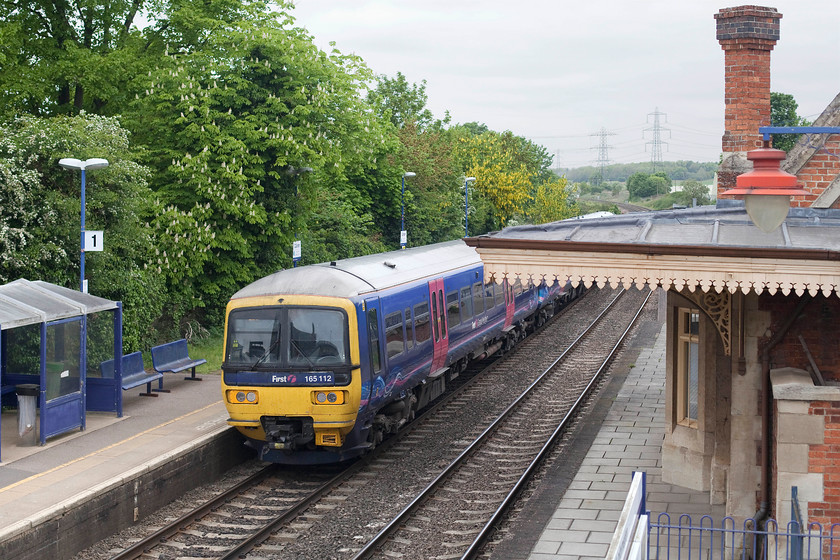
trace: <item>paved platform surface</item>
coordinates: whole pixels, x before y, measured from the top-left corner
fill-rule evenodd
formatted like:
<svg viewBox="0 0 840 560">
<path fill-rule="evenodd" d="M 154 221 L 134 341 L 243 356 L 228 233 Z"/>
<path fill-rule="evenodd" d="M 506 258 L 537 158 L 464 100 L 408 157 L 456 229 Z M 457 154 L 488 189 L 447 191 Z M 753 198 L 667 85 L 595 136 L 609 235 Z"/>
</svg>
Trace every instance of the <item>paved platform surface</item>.
<svg viewBox="0 0 840 560">
<path fill-rule="evenodd" d="M 86 431 L 75 431 L 49 439 L 44 447 L 22 443 L 17 431 L 17 416 L 14 410 L 2 413 L 2 443 L 0 469 L 0 543 L 7 536 L 50 516 L 79 500 L 140 469 L 197 445 L 229 428 L 225 422 L 228 416 L 221 399 L 219 374 L 206 374 L 200 382 L 186 381 L 182 376 L 170 375 L 165 378 L 165 388 L 172 390 L 155 398 L 138 396 L 143 387 L 124 392 L 124 416 L 118 419 L 114 413 L 88 413 Z"/>
<path fill-rule="evenodd" d="M 604 558 L 617 523 L 634 471 L 645 471 L 647 475 L 647 508 L 654 517 L 659 513 L 689 513 L 694 517 L 707 513 L 718 519 L 723 517 L 723 506 L 710 506 L 709 494 L 663 483 L 661 473 L 661 446 L 664 436 L 665 376 L 665 328 L 664 324 L 648 347 L 642 349 L 628 373 L 594 439 L 556 509 L 528 555 L 528 560 L 567 560 Z"/>
</svg>

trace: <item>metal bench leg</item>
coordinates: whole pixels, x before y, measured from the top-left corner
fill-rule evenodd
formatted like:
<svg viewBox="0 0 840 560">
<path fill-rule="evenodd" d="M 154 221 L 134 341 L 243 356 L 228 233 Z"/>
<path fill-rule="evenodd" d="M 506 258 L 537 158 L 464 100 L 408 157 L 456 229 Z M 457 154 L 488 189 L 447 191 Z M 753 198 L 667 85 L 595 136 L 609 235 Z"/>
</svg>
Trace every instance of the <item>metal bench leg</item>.
<svg viewBox="0 0 840 560">
<path fill-rule="evenodd" d="M 185 380 L 192 381 L 202 381 L 202 378 L 197 378 L 196 375 L 196 366 L 193 366 L 191 370 L 191 377 L 184 377 Z"/>
<path fill-rule="evenodd" d="M 159 381 L 159 385 L 157 389 L 154 389 L 155 392 L 162 393 L 169 393 L 170 391 L 163 388 L 163 379 L 162 377 L 157 381 Z"/>
<path fill-rule="evenodd" d="M 139 396 L 152 397 L 157 397 L 158 395 L 157 394 L 152 392 L 151 386 L 152 382 L 150 380 L 147 384 L 146 382 L 147 391 L 144 393 L 139 393 Z"/>
</svg>

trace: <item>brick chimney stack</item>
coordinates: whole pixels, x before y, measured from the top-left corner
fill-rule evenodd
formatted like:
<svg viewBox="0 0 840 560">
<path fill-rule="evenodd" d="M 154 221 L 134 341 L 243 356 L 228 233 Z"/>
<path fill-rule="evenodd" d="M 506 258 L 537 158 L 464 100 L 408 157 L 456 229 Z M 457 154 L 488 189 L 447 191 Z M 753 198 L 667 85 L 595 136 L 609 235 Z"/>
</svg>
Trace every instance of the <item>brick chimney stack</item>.
<svg viewBox="0 0 840 560">
<path fill-rule="evenodd" d="M 725 130 L 722 140 L 724 159 L 718 173 L 718 195 L 724 191 L 735 186 L 735 176 L 751 169 L 745 157 L 745 152 L 763 146 L 759 126 L 770 126 L 770 54 L 779 37 L 779 21 L 782 16 L 775 8 L 749 5 L 722 9 L 716 14 L 717 38 L 725 53 Z"/>
</svg>

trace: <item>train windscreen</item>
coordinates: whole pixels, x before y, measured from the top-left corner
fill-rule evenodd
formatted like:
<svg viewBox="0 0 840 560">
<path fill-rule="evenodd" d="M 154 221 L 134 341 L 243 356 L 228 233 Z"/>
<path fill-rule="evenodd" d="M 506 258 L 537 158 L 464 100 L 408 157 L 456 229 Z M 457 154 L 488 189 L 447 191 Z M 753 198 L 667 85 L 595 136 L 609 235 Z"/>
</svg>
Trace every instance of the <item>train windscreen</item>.
<svg viewBox="0 0 840 560">
<path fill-rule="evenodd" d="M 335 366 L 348 364 L 348 331 L 346 314 L 342 310 L 304 307 L 298 308 L 288 307 L 269 308 L 245 308 L 232 311 L 229 317 L 224 366 L 238 368 L 259 368 Z"/>
</svg>

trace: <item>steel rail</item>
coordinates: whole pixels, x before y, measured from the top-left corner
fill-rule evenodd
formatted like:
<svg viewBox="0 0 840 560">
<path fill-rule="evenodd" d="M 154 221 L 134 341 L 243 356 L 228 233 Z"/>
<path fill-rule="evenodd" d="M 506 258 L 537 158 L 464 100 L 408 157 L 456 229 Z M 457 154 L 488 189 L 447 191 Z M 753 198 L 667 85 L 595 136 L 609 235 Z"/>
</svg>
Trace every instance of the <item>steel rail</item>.
<svg viewBox="0 0 840 560">
<path fill-rule="evenodd" d="M 354 556 L 352 560 L 362 560 L 370 557 L 408 518 L 460 465 L 466 461 L 482 443 L 494 433 L 499 426 L 518 406 L 524 399 L 528 397 L 532 390 L 546 378 L 559 362 L 563 360 L 568 353 L 580 344 L 582 340 L 602 319 L 613 307 L 625 292 L 623 288 L 616 296 L 592 322 L 546 370 L 524 390 L 522 394 L 505 409 L 498 417 L 433 480 L 390 522 Z"/>
<path fill-rule="evenodd" d="M 566 426 L 574 417 L 617 352 L 644 309 L 651 296 L 650 291 L 630 323 L 578 398 L 536 456 L 486 524 L 475 538 L 472 544 L 462 556 L 460 560 L 470 560 L 477 556 L 488 539 L 495 530 L 502 518 L 525 488 L 527 484 L 535 474 L 537 469 L 548 455 L 564 432 Z"/>
<path fill-rule="evenodd" d="M 140 540 L 130 547 L 113 556 L 110 560 L 132 560 L 148 552 L 158 542 L 163 542 L 181 531 L 183 527 L 192 523 L 210 513 L 247 489 L 261 482 L 270 476 L 276 469 L 278 465 L 269 465 L 238 483 L 234 486 L 196 508 L 183 515 L 154 533 Z"/>
</svg>

